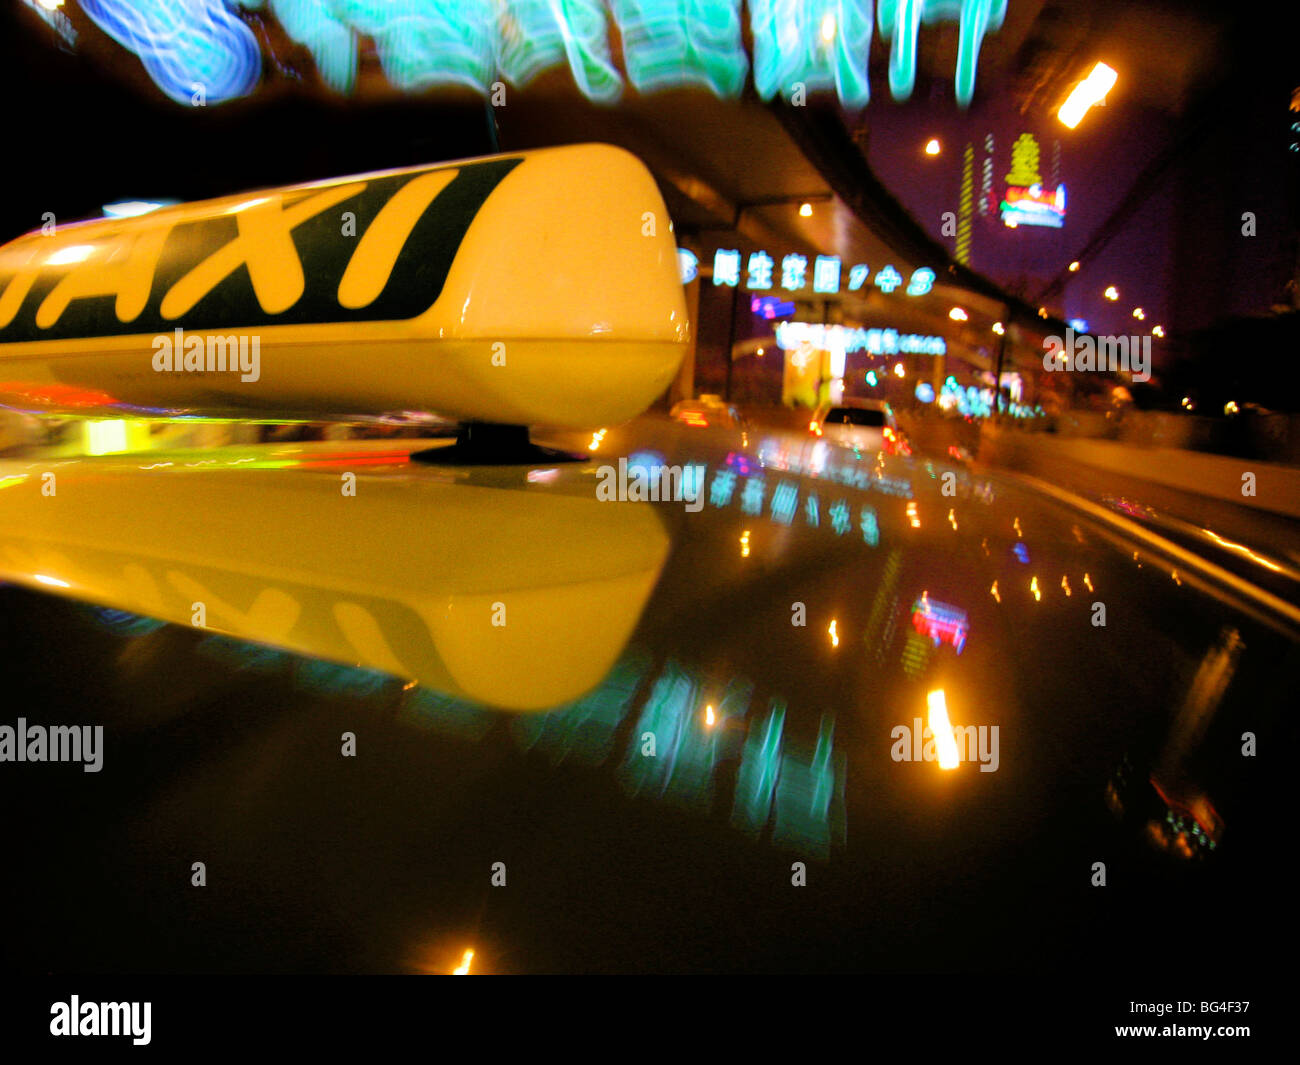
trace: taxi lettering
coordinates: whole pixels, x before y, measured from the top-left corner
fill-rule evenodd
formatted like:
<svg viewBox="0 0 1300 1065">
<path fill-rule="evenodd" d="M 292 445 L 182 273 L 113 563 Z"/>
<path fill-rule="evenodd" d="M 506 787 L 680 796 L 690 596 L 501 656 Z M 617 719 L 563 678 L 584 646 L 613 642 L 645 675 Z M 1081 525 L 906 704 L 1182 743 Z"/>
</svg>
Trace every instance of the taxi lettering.
<svg viewBox="0 0 1300 1065">
<path fill-rule="evenodd" d="M 0 254 L 0 343 L 167 332 L 182 318 L 187 330 L 411 318 L 426 312 L 436 301 L 469 225 L 502 179 L 521 161 L 516 157 L 315 186 L 275 190 L 225 208 L 164 212 L 121 222 L 89 223 L 60 230 L 57 241 L 33 234 Z M 356 218 L 355 236 L 345 234 L 337 221 L 344 208 Z"/>
</svg>

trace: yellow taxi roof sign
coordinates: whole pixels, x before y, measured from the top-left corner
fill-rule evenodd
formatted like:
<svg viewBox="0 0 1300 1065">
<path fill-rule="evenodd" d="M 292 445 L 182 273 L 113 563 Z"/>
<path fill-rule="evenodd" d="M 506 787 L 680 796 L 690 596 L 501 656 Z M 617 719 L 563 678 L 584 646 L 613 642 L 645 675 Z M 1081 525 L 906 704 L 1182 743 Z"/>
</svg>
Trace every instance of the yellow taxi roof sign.
<svg viewBox="0 0 1300 1065">
<path fill-rule="evenodd" d="M 349 177 L 173 206 L 132 218 L 97 220 L 33 232 L 0 248 L 0 403 L 31 409 L 74 411 L 133 408 L 156 412 L 377 414 L 393 410 L 428 409 L 460 420 L 583 427 L 625 420 L 646 408 L 668 386 L 687 348 L 689 327 L 669 218 L 652 176 L 633 155 L 606 145 L 577 145 Z"/>
</svg>

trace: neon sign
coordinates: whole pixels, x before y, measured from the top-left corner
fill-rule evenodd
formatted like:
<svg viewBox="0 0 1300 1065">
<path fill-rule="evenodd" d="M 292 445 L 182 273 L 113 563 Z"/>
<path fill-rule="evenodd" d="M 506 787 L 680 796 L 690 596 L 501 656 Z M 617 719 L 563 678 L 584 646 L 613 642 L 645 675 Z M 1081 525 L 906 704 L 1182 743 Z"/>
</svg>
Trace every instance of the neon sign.
<svg viewBox="0 0 1300 1065">
<path fill-rule="evenodd" d="M 590 100 L 610 104 L 622 97 L 625 78 L 641 93 L 696 86 L 729 100 L 741 96 L 750 72 L 740 0 L 453 0 L 440 3 L 393 3 L 389 0 L 208 0 L 84 0 L 83 9 L 106 32 L 139 56 L 153 80 L 174 100 L 191 103 L 194 82 L 203 85 L 209 103 L 244 95 L 257 87 L 261 64 L 257 40 L 235 10 L 271 10 L 289 38 L 309 52 L 324 83 L 339 93 L 351 93 L 356 84 L 360 38 L 372 41 L 387 81 L 401 91 L 417 91 L 440 86 L 466 86 L 488 95 L 500 81 L 521 87 L 545 71 L 567 66 L 579 91 Z M 959 23 L 954 94 L 964 108 L 973 96 L 979 51 L 985 35 L 1002 27 L 1009 0 L 878 0 L 874 14 L 871 0 L 831 0 L 813 5 L 801 0 L 749 0 L 753 85 L 765 102 L 779 95 L 798 103 L 807 91 L 834 91 L 844 105 L 860 109 L 870 101 L 868 70 L 873 30 L 890 43 L 889 86 L 894 100 L 908 100 L 915 85 L 920 24 Z M 617 30 L 623 71 L 616 66 L 611 41 Z"/>
<path fill-rule="evenodd" d="M 1032 135 L 1023 132 L 1014 144 L 1012 152 L 1012 171 L 1005 177 L 1008 184 L 1006 195 L 1000 206 L 1001 217 L 1006 227 L 1013 228 L 1022 225 L 1044 226 L 1056 228 L 1063 228 L 1066 205 L 1066 192 L 1064 184 L 1058 184 L 1055 189 L 1044 188 L 1039 170 L 1039 145 Z"/>
<path fill-rule="evenodd" d="M 793 302 L 783 301 L 776 297 L 763 297 L 753 296 L 751 300 L 751 313 L 758 315 L 767 320 L 771 320 L 796 313 L 796 306 Z"/>
<path fill-rule="evenodd" d="M 1055 190 L 1044 190 L 1038 183 L 1027 187 L 1008 186 L 1006 199 L 1000 204 L 1001 218 L 1010 229 L 1022 225 L 1030 225 L 1063 228 L 1066 205 L 1066 190 L 1064 184 L 1058 185 Z"/>
<path fill-rule="evenodd" d="M 944 337 L 907 334 L 899 334 L 895 329 L 873 329 L 851 328 L 840 325 L 826 325 L 797 322 L 780 322 L 775 331 L 777 345 L 786 350 L 796 350 L 806 343 L 814 348 L 839 353 L 863 351 L 873 355 L 922 354 L 942 355 L 946 353 L 946 343 Z"/>
<path fill-rule="evenodd" d="M 815 293 L 835 293 L 839 290 L 841 267 L 840 259 L 836 257 L 818 255 L 815 261 L 813 279 L 813 287 Z"/>
<path fill-rule="evenodd" d="M 929 599 L 925 592 L 913 603 L 912 626 L 918 633 L 931 639 L 936 646 L 942 643 L 949 643 L 959 655 L 964 648 L 969 630 L 969 626 L 966 612 L 957 607 Z"/>
<path fill-rule="evenodd" d="M 779 284 L 782 289 L 793 292 L 808 288 L 811 280 L 812 292 L 819 294 L 836 294 L 840 293 L 843 274 L 841 259 L 837 256 L 817 255 L 813 261 L 810 275 L 808 257 L 792 252 L 780 260 Z M 745 288 L 765 290 L 775 287 L 778 277 L 776 260 L 765 251 L 760 250 L 750 254 L 745 262 Z M 713 284 L 717 286 L 740 287 L 743 257 L 738 249 L 716 249 L 713 262 Z M 936 278 L 935 270 L 923 267 L 914 270 L 906 283 L 905 294 L 914 297 L 926 295 L 931 291 Z M 904 284 L 904 278 L 893 265 L 886 265 L 876 275 L 872 283 L 885 293 L 891 293 Z M 852 266 L 848 271 L 847 291 L 860 291 L 870 278 L 869 264 L 859 263 Z"/>
</svg>

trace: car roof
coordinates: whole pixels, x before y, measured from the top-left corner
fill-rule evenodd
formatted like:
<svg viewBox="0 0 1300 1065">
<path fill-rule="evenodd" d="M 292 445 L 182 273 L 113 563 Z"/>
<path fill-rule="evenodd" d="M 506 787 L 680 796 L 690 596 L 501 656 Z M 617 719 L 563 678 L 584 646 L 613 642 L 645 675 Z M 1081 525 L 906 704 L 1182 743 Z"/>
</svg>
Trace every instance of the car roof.
<svg viewBox="0 0 1300 1065">
<path fill-rule="evenodd" d="M 859 397 L 848 397 L 837 403 L 827 403 L 823 405 L 828 408 L 834 408 L 838 407 L 845 408 L 880 410 L 888 409 L 889 405 L 887 401 L 878 399 Z"/>
<path fill-rule="evenodd" d="M 57 504 L 15 486 L 0 513 L 0 546 L 15 546 L 4 573 L 9 667 L 34 691 L 109 706 L 136 747 L 183 722 L 223 754 L 225 771 L 185 788 L 144 764 L 165 797 L 169 832 L 143 832 L 134 791 L 94 795 L 124 818 L 131 857 L 164 858 L 182 829 L 216 838 L 233 803 L 245 820 L 224 846 L 240 869 L 273 852 L 287 869 L 309 866 L 324 831 L 367 840 L 368 862 L 332 865 L 312 912 L 245 924 L 271 880 L 238 877 L 213 917 L 175 923 L 190 959 L 211 960 L 213 927 L 238 929 L 230 957 L 253 969 L 340 965 L 312 945 L 313 921 L 347 944 L 355 901 L 384 884 L 437 883 L 439 892 L 398 891 L 371 920 L 372 953 L 343 957 L 346 966 L 402 967 L 419 938 L 480 911 L 489 861 L 509 861 L 515 910 L 488 910 L 475 932 L 504 967 L 633 970 L 670 938 L 675 969 L 773 966 L 842 967 L 847 943 L 869 946 L 882 964 L 907 965 L 922 945 L 935 964 L 962 966 L 971 942 L 922 917 L 949 893 L 984 909 L 1006 965 L 1040 964 L 1045 933 L 1082 946 L 1071 879 L 1035 878 L 1034 854 L 1080 835 L 1114 844 L 1120 830 L 1095 815 L 1108 774 L 1130 752 L 1139 785 L 1177 730 L 1199 663 L 1218 663 L 1224 688 L 1201 724 L 1199 755 L 1231 767 L 1232 737 L 1257 720 L 1279 721 L 1288 701 L 1269 680 L 1298 645 L 1138 542 L 1008 476 L 836 447 L 794 432 L 755 431 L 746 446 L 715 444 L 662 416 L 614 427 L 593 451 L 582 435 L 539 437 L 583 457 L 542 466 L 449 467 L 411 460 L 430 440 L 301 443 L 162 452 L 60 461 Z M 1001 727 L 1001 771 L 963 765 L 948 775 L 918 752 L 929 692 L 943 687 L 953 725 Z M 597 487 L 620 460 L 703 466 L 704 505 L 600 501 Z M 62 576 L 89 600 L 178 621 L 155 631 L 105 634 L 31 574 Z M 789 888 L 748 893 L 743 922 L 718 885 L 760 875 L 785 883 L 799 861 L 827 900 L 790 923 Z M 31 773 L 31 829 L 57 831 L 69 776 Z M 344 775 L 320 771 L 322 742 L 359 721 L 363 758 Z M 143 968 L 166 967 L 167 950 L 106 919 L 111 945 Z M 619 923 L 602 899 L 615 883 L 627 910 L 656 916 L 644 929 Z M 1225 774 L 1211 797 L 1230 825 L 1247 817 Z M 241 744 L 229 745 L 225 713 L 181 713 L 188 706 L 240 709 Z M 122 649 L 157 665 L 168 684 L 144 685 Z M 51 632 L 74 668 L 50 685 Z M 30 459 L 0 459 L 0 476 L 33 480 Z M 190 512 L 204 515 L 201 539 L 175 535 Z M 194 599 L 207 600 L 211 632 L 189 624 Z M 541 838 L 564 862 L 522 861 Z M 356 471 L 357 499 L 339 499 L 340 472 Z M 917 744 L 895 757 L 897 728 L 918 729 Z M 1111 607 L 1103 637 L 1094 636 L 1095 598 Z M 427 847 L 432 829 L 467 849 Z M 866 881 L 883 885 L 870 907 L 859 904 Z M 106 918 L 117 896 L 87 896 Z M 509 627 L 488 624 L 496 605 L 509 610 Z M 1140 906 L 1129 915 L 1136 934 L 1150 916 Z M 292 502 L 293 523 L 265 519 Z M 792 597 L 808 623 L 791 626 Z M 566 891 L 581 905 L 551 905 Z"/>
</svg>

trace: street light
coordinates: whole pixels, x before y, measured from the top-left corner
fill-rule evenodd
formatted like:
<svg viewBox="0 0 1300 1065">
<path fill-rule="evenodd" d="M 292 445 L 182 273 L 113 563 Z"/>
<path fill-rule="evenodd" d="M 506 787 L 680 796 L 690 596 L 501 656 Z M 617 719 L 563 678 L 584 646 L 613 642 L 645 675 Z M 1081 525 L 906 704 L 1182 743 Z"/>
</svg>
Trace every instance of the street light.
<svg viewBox="0 0 1300 1065">
<path fill-rule="evenodd" d="M 1119 290 L 1113 285 L 1107 287 L 1104 292 L 1105 298 L 1111 301 L 1116 301 L 1119 297 Z"/>
<path fill-rule="evenodd" d="M 941 148 L 940 142 L 936 138 L 932 138 L 926 143 L 924 151 L 928 156 L 936 156 L 940 154 Z"/>
<path fill-rule="evenodd" d="M 1117 72 L 1105 63 L 1098 62 L 1088 76 L 1076 86 L 1058 112 L 1058 118 L 1069 128 L 1075 129 L 1090 108 L 1102 102 L 1117 80 Z"/>
<path fill-rule="evenodd" d="M 950 310 L 949 315 L 950 319 L 957 321 L 968 321 L 968 316 L 964 309 L 955 306 Z"/>
</svg>

